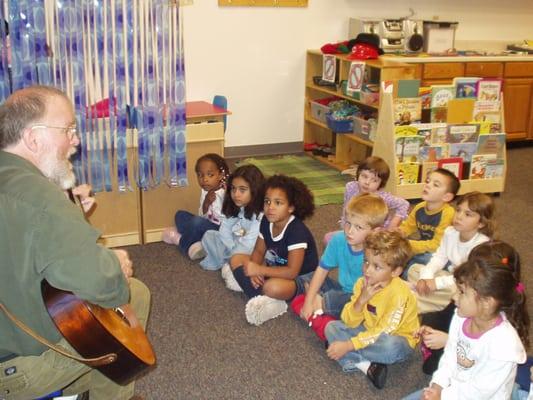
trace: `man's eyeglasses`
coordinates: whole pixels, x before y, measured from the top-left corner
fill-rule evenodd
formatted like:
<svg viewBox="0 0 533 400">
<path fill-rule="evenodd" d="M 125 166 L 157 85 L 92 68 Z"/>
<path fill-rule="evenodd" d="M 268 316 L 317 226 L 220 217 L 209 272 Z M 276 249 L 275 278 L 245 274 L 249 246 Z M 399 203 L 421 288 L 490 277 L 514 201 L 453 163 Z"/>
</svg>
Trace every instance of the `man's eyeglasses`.
<svg viewBox="0 0 533 400">
<path fill-rule="evenodd" d="M 57 129 L 61 130 L 66 134 L 68 139 L 71 140 L 78 134 L 77 126 L 61 127 L 51 126 L 40 124 L 39 125 L 35 125 L 31 126 L 30 130 L 37 129 Z"/>
</svg>

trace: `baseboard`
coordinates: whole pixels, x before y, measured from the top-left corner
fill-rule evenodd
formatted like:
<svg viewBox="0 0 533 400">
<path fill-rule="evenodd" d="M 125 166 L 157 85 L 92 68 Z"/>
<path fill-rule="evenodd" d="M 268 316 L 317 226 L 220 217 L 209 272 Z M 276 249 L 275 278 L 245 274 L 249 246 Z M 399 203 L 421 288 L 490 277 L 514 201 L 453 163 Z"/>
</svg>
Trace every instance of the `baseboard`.
<svg viewBox="0 0 533 400">
<path fill-rule="evenodd" d="M 224 154 L 225 158 L 240 158 L 260 156 L 271 155 L 291 154 L 303 152 L 303 142 L 298 142 L 281 143 L 271 144 L 244 146 L 225 147 Z"/>
</svg>

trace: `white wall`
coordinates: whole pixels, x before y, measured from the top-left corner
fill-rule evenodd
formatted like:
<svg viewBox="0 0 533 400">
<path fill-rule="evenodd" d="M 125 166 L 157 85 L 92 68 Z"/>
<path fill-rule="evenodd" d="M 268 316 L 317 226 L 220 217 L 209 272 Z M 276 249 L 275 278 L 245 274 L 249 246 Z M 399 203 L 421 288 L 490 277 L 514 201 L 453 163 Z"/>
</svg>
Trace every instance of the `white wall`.
<svg viewBox="0 0 533 400">
<path fill-rule="evenodd" d="M 326 43 L 347 39 L 349 17 L 369 17 L 396 18 L 409 15 L 409 6 L 416 11 L 415 18 L 430 19 L 437 15 L 441 21 L 459 21 L 456 40 L 502 40 L 512 42 L 528 38 L 533 40 L 533 0 L 527 0 L 358 0 L 309 0 L 309 7 L 303 8 L 218 7 L 217 0 L 194 0 L 194 5 L 183 7 L 186 68 L 187 100 L 211 100 L 214 94 L 226 94 L 233 115 L 229 117 L 226 135 L 226 147 L 292 142 L 302 141 L 303 135 L 305 50 L 318 47 Z"/>
</svg>

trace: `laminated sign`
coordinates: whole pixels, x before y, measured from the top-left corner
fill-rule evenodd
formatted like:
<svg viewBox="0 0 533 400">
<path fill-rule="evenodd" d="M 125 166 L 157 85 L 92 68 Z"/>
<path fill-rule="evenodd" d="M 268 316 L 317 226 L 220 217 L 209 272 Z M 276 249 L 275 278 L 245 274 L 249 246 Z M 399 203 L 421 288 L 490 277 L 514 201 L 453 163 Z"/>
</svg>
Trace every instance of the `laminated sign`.
<svg viewBox="0 0 533 400">
<path fill-rule="evenodd" d="M 347 90 L 353 92 L 360 91 L 362 86 L 363 82 L 365 67 L 365 62 L 352 62 L 350 66 L 348 77 Z"/>
<path fill-rule="evenodd" d="M 324 54 L 323 59 L 322 79 L 325 81 L 331 82 L 335 82 L 336 74 L 336 60 L 335 56 L 331 55 L 325 55 Z"/>
</svg>

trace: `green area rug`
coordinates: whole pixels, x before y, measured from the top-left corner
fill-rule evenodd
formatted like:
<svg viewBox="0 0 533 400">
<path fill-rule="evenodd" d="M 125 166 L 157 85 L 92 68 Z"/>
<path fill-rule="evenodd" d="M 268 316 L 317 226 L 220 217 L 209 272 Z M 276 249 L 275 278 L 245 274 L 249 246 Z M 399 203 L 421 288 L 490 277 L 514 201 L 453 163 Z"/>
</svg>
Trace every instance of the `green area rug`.
<svg viewBox="0 0 533 400">
<path fill-rule="evenodd" d="M 346 183 L 353 178 L 348 175 L 342 175 L 339 171 L 324 164 L 308 156 L 298 156 L 291 155 L 287 156 L 278 156 L 270 158 L 248 158 L 239 162 L 239 165 L 248 164 L 255 164 L 263 173 L 266 177 L 276 174 L 283 174 L 297 178 L 304 182 L 313 193 L 316 206 L 328 204 L 342 204 L 345 186 Z"/>
</svg>

